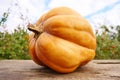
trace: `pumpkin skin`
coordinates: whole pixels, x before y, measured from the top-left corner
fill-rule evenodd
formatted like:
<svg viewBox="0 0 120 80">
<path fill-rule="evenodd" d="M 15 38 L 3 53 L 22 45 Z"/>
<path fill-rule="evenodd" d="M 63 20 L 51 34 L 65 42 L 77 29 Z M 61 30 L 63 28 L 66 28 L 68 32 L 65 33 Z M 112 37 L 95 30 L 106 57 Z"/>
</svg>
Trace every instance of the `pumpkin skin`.
<svg viewBox="0 0 120 80">
<path fill-rule="evenodd" d="M 32 26 L 32 28 L 30 24 L 28 27 L 28 29 L 34 32 L 30 37 L 29 42 L 29 51 L 30 55 L 34 62 L 40 65 L 47 66 L 52 69 L 60 73 L 68 73 L 72 72 L 78 68 L 80 66 L 82 66 L 86 64 L 93 59 L 95 55 L 96 43 L 96 39 L 92 29 L 88 21 L 81 16 L 80 14 L 73 10 L 69 8 L 65 7 L 57 7 L 44 14 L 36 23 L 36 26 Z"/>
</svg>

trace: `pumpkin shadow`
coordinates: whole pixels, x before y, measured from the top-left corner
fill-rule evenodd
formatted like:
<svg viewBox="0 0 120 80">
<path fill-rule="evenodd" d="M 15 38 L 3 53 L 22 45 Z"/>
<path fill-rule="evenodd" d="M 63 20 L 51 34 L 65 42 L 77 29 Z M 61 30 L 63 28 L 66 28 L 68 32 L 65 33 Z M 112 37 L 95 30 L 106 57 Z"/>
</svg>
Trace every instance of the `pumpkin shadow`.
<svg viewBox="0 0 120 80">
<path fill-rule="evenodd" d="M 51 74 L 55 74 L 59 75 L 66 74 L 70 74 L 68 73 L 60 73 L 55 71 L 48 67 L 44 67 L 40 66 L 41 67 L 33 68 L 30 70 L 35 72 L 39 73 L 37 72 L 43 73 L 45 73 L 48 74 L 46 73 Z M 86 71 L 86 67 L 78 67 L 74 72 L 70 72 L 73 73 L 82 72 Z"/>
<path fill-rule="evenodd" d="M 44 78 L 50 79 L 50 80 L 55 78 L 55 80 L 58 79 L 58 78 L 64 80 L 62 79 L 67 80 L 71 80 L 73 78 L 79 78 L 77 79 L 81 78 L 85 78 L 87 74 L 87 77 L 89 77 L 93 76 L 94 78 L 94 74 L 97 74 L 95 73 L 100 74 L 96 72 L 98 71 L 97 70 L 92 68 L 92 66 L 86 65 L 87 66 L 78 67 L 74 72 L 68 73 L 62 74 L 64 73 L 59 73 L 47 67 L 38 66 L 33 68 L 29 71 L 33 72 L 31 74 L 33 75 L 31 76 L 38 77 L 45 79 Z"/>
<path fill-rule="evenodd" d="M 36 73 L 40 73 L 47 74 L 58 75 L 62 73 L 59 73 L 53 70 L 48 67 L 36 67 L 38 68 L 34 68 L 30 70 Z"/>
</svg>

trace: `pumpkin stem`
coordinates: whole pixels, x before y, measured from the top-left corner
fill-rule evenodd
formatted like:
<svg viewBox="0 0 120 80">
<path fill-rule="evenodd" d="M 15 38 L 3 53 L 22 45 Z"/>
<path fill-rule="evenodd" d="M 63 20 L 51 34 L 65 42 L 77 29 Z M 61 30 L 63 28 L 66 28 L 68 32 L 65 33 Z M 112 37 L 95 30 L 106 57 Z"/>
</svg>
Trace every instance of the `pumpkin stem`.
<svg viewBox="0 0 120 80">
<path fill-rule="evenodd" d="M 41 34 L 42 32 L 42 30 L 38 29 L 38 27 L 34 25 L 29 23 L 27 26 L 28 26 L 28 30 L 29 30 L 35 33 L 36 34 Z"/>
<path fill-rule="evenodd" d="M 29 23 L 27 26 L 28 26 L 28 30 L 29 30 L 35 33 L 34 38 L 36 38 L 36 40 L 43 31 L 40 29 L 35 25 Z"/>
</svg>

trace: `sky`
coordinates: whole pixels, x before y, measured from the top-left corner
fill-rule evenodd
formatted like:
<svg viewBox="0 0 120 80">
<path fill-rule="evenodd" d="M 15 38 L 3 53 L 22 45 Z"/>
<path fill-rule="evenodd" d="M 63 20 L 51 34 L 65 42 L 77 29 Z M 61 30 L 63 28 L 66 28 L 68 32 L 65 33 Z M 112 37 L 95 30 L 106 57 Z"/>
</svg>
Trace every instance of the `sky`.
<svg viewBox="0 0 120 80">
<path fill-rule="evenodd" d="M 28 23 L 28 22 L 33 23 L 35 23 L 37 19 L 38 20 L 40 16 L 51 9 L 56 7 L 63 6 L 69 7 L 75 10 L 79 13 L 85 18 L 87 19 L 92 26 L 93 30 L 99 29 L 99 26 L 103 24 L 108 25 L 120 25 L 120 0 L 0 0 L 0 20 L 4 12 L 8 11 L 8 7 L 10 12 L 10 13 L 6 22 L 5 23 L 6 27 L 5 30 L 12 31 L 20 24 L 24 25 Z M 0 31 L 4 30 L 2 29 L 4 28 L 0 27 Z M 24 22 L 23 20 L 24 18 Z"/>
</svg>

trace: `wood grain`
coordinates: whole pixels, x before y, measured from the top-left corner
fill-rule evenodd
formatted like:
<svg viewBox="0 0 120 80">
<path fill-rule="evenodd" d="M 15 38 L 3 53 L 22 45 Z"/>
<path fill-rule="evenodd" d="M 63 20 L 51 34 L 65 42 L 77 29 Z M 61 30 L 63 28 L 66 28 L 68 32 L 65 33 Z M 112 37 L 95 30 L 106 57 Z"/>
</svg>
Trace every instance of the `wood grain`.
<svg viewBox="0 0 120 80">
<path fill-rule="evenodd" d="M 120 60 L 94 60 L 90 62 L 86 65 L 82 67 L 79 67 L 75 72 L 67 74 L 61 74 L 57 73 L 50 69 L 49 68 L 40 66 L 36 64 L 31 60 L 1 60 L 0 63 L 0 80 L 120 80 Z"/>
</svg>

